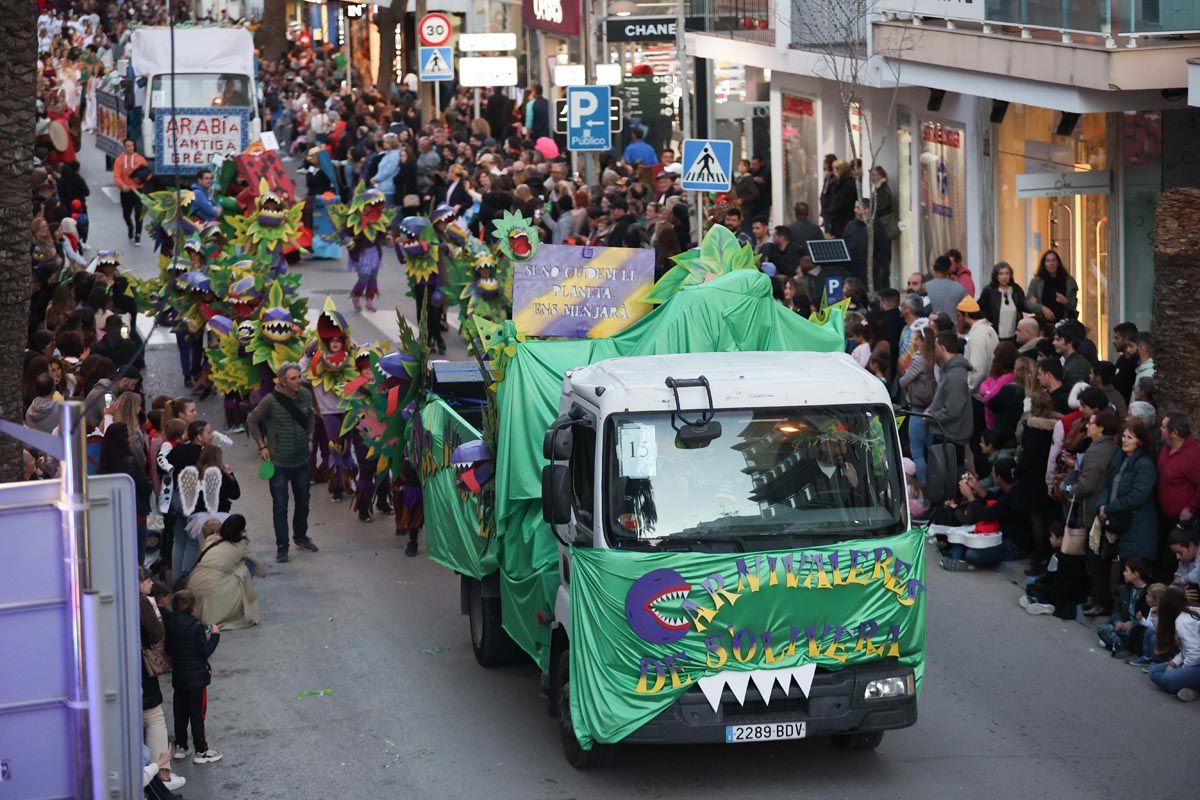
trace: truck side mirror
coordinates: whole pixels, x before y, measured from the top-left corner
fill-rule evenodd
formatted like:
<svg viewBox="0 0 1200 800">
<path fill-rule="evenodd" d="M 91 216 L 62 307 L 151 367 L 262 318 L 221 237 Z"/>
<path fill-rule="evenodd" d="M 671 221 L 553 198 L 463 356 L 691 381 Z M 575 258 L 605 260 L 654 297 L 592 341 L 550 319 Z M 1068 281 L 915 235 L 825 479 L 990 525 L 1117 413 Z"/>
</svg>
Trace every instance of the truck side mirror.
<svg viewBox="0 0 1200 800">
<path fill-rule="evenodd" d="M 570 419 L 562 418 L 554 423 L 546 432 L 543 444 L 543 457 L 550 461 L 566 461 L 571 457 L 573 446 L 573 437 Z"/>
<path fill-rule="evenodd" d="M 943 503 L 954 498 L 957 492 L 958 466 L 955 448 L 951 443 L 930 444 L 926 452 L 927 468 L 927 482 L 925 490 L 927 499 L 933 504 Z"/>
<path fill-rule="evenodd" d="M 544 520 L 551 525 L 565 525 L 571 521 L 572 501 L 572 487 L 569 467 L 564 464 L 551 464 L 542 469 L 542 511 Z"/>
</svg>

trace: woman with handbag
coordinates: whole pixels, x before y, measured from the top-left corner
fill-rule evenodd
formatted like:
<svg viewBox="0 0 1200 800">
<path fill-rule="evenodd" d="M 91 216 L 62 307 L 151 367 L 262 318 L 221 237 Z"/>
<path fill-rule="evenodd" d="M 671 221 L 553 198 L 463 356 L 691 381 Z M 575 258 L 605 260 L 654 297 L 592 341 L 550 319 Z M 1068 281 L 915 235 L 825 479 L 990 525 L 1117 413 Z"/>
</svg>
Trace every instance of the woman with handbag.
<svg viewBox="0 0 1200 800">
<path fill-rule="evenodd" d="M 1099 544 L 1099 554 L 1104 567 L 1109 570 L 1109 580 L 1093 599 L 1093 605 L 1084 611 L 1085 615 L 1096 616 L 1111 614 L 1115 576 L 1111 575 L 1114 559 L 1140 556 L 1153 564 L 1156 556 L 1157 542 L 1157 515 L 1154 493 L 1157 474 L 1148 431 L 1141 421 L 1132 418 L 1125 421 L 1120 438 L 1120 452 L 1114 459 L 1110 468 L 1107 485 L 1098 502 L 1097 516 L 1103 529 Z"/>
<path fill-rule="evenodd" d="M 1119 452 L 1116 436 L 1121 424 L 1112 411 L 1104 410 L 1090 416 L 1087 422 L 1087 434 L 1090 444 L 1077 460 L 1076 466 L 1063 483 L 1063 493 L 1073 506 L 1075 520 L 1069 520 L 1062 551 L 1070 555 L 1086 555 L 1093 598 L 1107 596 L 1111 569 L 1110 564 L 1101 559 L 1099 552 L 1088 552 L 1087 541 L 1089 532 L 1095 522 L 1101 493 L 1107 485 L 1109 468 Z"/>
<path fill-rule="evenodd" d="M 167 730 L 162 706 L 163 698 L 158 677 L 171 669 L 165 652 L 164 639 L 165 634 L 161 613 L 150 595 L 154 584 L 153 575 L 143 567 L 138 567 L 138 580 L 140 611 L 140 631 L 142 662 L 142 694 L 144 737 L 152 759 L 160 763 L 164 754 L 169 757 L 170 749 Z M 159 770 L 158 777 L 173 791 L 183 786 L 187 781 L 181 776 L 173 775 L 168 767 Z"/>
</svg>

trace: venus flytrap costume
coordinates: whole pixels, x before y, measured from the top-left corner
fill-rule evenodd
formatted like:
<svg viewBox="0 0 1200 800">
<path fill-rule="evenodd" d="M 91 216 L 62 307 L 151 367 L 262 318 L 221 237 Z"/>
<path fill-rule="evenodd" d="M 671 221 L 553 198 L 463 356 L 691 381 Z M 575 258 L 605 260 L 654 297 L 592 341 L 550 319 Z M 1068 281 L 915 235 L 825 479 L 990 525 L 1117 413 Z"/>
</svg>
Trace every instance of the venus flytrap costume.
<svg viewBox="0 0 1200 800">
<path fill-rule="evenodd" d="M 265 178 L 260 180 L 258 195 L 255 200 L 253 212 L 245 215 L 229 217 L 229 222 L 233 229 L 232 243 L 261 264 L 269 266 L 271 272 L 280 276 L 288 271 L 284 256 L 285 249 L 295 246 L 300 237 L 304 205 L 299 203 L 290 204 L 282 194 L 272 191 Z"/>
<path fill-rule="evenodd" d="M 410 216 L 400 221 L 394 228 L 396 254 L 403 264 L 409 281 L 411 295 L 416 302 L 419 317 L 425 321 L 429 343 L 436 346 L 439 352 L 445 353 L 445 346 L 440 323 L 442 264 L 443 253 L 433 226 L 426 217 Z"/>
<path fill-rule="evenodd" d="M 356 311 L 361 311 L 364 298 L 367 310 L 374 311 L 374 300 L 378 295 L 378 273 L 382 263 L 382 242 L 395 216 L 395 209 L 386 209 L 386 199 L 383 192 L 360 183 L 350 203 L 330 205 L 328 209 L 335 233 L 348 247 L 347 269 L 357 273 L 358 278 L 351 292 L 351 300 Z"/>
<path fill-rule="evenodd" d="M 312 456 L 314 464 L 318 453 L 324 456 L 325 465 L 329 473 L 329 485 L 335 501 L 341 500 L 346 492 L 353 492 L 354 462 L 347 437 L 342 435 L 342 424 L 345 413 L 340 407 L 340 387 L 355 376 L 355 372 L 349 326 L 344 316 L 338 312 L 332 298 L 327 297 L 317 321 L 317 337 L 308 347 L 305 362 L 305 377 L 312 387 L 314 402 L 322 423 L 315 426 Z"/>
<path fill-rule="evenodd" d="M 341 432 L 351 438 L 359 471 L 353 508 L 361 521 L 369 522 L 373 519 L 372 502 L 382 513 L 392 513 L 391 494 L 391 455 L 404 431 L 405 417 L 402 411 L 408 401 L 415 365 L 411 357 L 397 353 L 384 354 L 382 345 L 369 345 L 356 350 L 355 365 L 359 375 L 342 386 L 342 406 L 346 411 Z"/>
<path fill-rule="evenodd" d="M 148 195 L 140 195 L 146 211 L 147 226 L 159 257 L 160 267 L 175 257 L 176 242 L 185 242 L 194 236 L 204 237 L 216 224 L 200 220 L 191 214 L 191 206 L 195 198 L 194 192 L 186 189 L 157 191 Z"/>
<path fill-rule="evenodd" d="M 470 279 L 460 292 L 460 299 L 465 305 L 465 313 L 461 326 L 461 334 L 468 343 L 476 336 L 476 320 L 480 318 L 495 323 L 501 323 L 508 318 L 507 299 L 503 291 L 502 282 L 498 274 L 499 264 L 493 252 L 482 244 L 472 243 L 467 258 Z"/>
</svg>

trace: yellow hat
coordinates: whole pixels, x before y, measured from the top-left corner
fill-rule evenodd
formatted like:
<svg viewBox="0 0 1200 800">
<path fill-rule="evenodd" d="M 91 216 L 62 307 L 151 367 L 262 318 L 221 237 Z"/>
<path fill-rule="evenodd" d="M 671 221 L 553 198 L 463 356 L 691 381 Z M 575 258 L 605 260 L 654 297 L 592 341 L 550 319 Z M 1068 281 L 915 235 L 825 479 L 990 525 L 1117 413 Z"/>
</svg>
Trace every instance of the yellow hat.
<svg viewBox="0 0 1200 800">
<path fill-rule="evenodd" d="M 956 307 L 958 311 L 969 314 L 977 313 L 980 311 L 980 307 L 976 299 L 968 295 L 959 302 Z"/>
</svg>

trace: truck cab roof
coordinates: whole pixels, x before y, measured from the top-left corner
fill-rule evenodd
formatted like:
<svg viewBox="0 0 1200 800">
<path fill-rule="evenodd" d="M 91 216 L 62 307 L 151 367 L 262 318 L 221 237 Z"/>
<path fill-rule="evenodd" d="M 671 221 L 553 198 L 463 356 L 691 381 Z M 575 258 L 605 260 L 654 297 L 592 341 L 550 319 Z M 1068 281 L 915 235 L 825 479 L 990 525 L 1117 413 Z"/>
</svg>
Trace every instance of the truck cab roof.
<svg viewBox="0 0 1200 800">
<path fill-rule="evenodd" d="M 603 415 L 623 411 L 674 411 L 675 398 L 665 379 L 693 379 L 703 376 L 710 382 L 714 408 L 738 408 L 892 403 L 883 383 L 845 354 L 789 351 L 761 352 L 736 352 L 671 354 L 609 359 L 571 370 L 564 377 L 564 396 L 572 394 L 598 407 Z M 707 407 L 707 398 L 702 388 L 680 388 L 680 401 L 684 410 Z"/>
<path fill-rule="evenodd" d="M 174 30 L 174 70 L 177 74 L 198 73 L 227 73 L 255 77 L 254 50 L 253 39 L 249 31 L 240 27 L 205 26 L 181 28 Z M 131 43 L 132 67 L 136 75 L 157 75 L 171 72 L 172 31 L 165 27 L 139 27 L 133 31 Z"/>
</svg>

